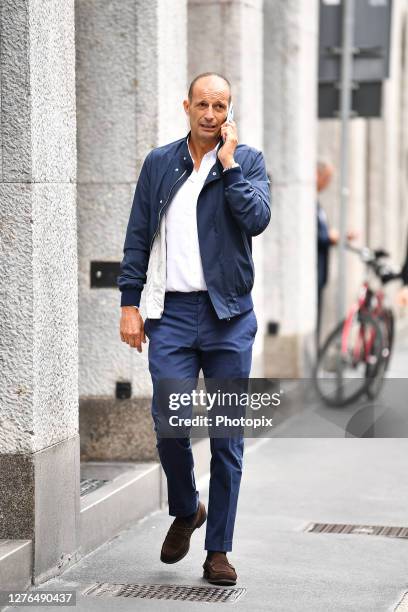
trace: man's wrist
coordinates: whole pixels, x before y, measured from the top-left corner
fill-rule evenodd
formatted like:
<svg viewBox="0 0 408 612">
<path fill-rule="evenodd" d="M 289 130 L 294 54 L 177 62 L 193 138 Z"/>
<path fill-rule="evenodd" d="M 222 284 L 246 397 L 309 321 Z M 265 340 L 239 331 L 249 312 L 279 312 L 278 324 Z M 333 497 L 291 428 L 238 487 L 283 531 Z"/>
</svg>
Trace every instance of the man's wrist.
<svg viewBox="0 0 408 612">
<path fill-rule="evenodd" d="M 232 158 L 227 161 L 223 162 L 222 161 L 223 169 L 224 173 L 225 171 L 235 167 L 237 167 L 240 165 L 234 160 L 236 159 Z"/>
</svg>

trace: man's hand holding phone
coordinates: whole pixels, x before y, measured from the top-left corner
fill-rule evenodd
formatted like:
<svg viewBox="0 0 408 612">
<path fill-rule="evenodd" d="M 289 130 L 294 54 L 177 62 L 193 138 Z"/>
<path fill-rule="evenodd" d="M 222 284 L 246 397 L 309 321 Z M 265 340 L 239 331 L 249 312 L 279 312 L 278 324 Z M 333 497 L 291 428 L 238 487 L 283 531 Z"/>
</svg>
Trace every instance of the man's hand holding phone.
<svg viewBox="0 0 408 612">
<path fill-rule="evenodd" d="M 144 330 L 144 324 L 143 319 L 138 309 L 133 306 L 123 306 L 121 309 L 120 334 L 122 342 L 126 342 L 131 347 L 137 348 L 138 352 L 142 353 L 142 343 L 146 343 L 146 338 Z"/>
<path fill-rule="evenodd" d="M 234 156 L 235 150 L 238 144 L 238 136 L 237 127 L 233 119 L 233 108 L 231 103 L 226 120 L 221 126 L 221 135 L 225 143 L 218 149 L 218 157 L 224 168 L 230 167 L 234 162 Z"/>
</svg>

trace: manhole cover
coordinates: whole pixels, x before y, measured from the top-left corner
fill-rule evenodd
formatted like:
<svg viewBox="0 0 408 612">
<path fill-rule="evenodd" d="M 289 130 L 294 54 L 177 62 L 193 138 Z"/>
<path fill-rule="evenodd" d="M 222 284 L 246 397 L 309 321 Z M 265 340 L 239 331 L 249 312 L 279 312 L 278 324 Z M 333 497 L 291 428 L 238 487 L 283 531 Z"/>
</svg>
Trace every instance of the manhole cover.
<svg viewBox="0 0 408 612">
<path fill-rule="evenodd" d="M 408 528 L 406 527 L 387 526 L 369 525 L 347 524 L 312 523 L 310 523 L 305 529 L 306 532 L 317 533 L 340 534 L 357 534 L 381 536 L 397 538 L 408 538 Z"/>
<path fill-rule="evenodd" d="M 86 596 L 109 597 L 126 597 L 152 599 L 173 600 L 196 601 L 216 603 L 234 603 L 246 593 L 246 588 L 223 588 L 209 587 L 155 584 L 151 585 L 135 584 L 127 584 L 95 583 L 83 591 L 82 595 Z"/>
<path fill-rule="evenodd" d="M 81 479 L 80 482 L 80 495 L 81 497 L 99 488 L 105 484 L 109 480 L 95 479 L 87 478 L 89 479 Z"/>
</svg>

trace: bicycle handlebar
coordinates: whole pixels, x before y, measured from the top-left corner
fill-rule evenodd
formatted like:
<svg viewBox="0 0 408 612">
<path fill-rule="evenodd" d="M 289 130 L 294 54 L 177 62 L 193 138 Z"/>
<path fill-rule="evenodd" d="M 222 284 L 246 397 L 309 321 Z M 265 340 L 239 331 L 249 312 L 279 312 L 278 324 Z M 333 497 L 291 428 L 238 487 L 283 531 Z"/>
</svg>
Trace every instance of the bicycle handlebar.
<svg viewBox="0 0 408 612">
<path fill-rule="evenodd" d="M 384 284 L 397 279 L 401 279 L 401 271 L 397 272 L 391 268 L 388 264 L 380 263 L 379 260 L 383 258 L 387 258 L 391 255 L 383 249 L 379 249 L 373 250 L 368 247 L 359 248 L 354 246 L 347 242 L 346 245 L 346 249 L 359 255 L 361 260 L 369 267 L 373 270 L 376 275 L 381 281 Z"/>
</svg>

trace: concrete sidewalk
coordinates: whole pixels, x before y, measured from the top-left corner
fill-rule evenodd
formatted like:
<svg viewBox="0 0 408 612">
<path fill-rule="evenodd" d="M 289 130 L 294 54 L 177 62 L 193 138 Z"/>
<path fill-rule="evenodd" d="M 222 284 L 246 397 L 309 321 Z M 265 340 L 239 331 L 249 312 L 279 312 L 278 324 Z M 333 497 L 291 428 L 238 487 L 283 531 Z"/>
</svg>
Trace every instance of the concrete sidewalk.
<svg viewBox="0 0 408 612">
<path fill-rule="evenodd" d="M 403 439 L 263 439 L 246 454 L 233 551 L 228 555 L 239 575 L 237 586 L 248 590 L 234 605 L 242 611 L 297 611 L 376 612 L 392 610 L 408 586 L 408 541 L 378 536 L 319 534 L 303 532 L 304 527 L 311 521 L 403 526 L 408 524 L 406 505 L 408 486 L 406 474 L 407 440 Z M 166 512 L 158 512 L 139 522 L 85 558 L 59 578 L 43 584 L 40 589 L 74 589 L 79 592 L 88 584 L 95 582 L 151 584 L 208 585 L 202 578 L 204 528 L 193 534 L 190 554 L 177 565 L 166 566 L 159 561 L 160 545 L 171 521 Z M 76 611 L 110 610 L 203 610 L 203 603 L 104 597 L 82 597 L 78 595 Z M 205 609 L 218 609 L 221 603 L 207 603 Z M 201 497 L 206 501 L 205 483 L 200 482 Z"/>
</svg>

